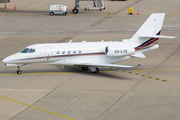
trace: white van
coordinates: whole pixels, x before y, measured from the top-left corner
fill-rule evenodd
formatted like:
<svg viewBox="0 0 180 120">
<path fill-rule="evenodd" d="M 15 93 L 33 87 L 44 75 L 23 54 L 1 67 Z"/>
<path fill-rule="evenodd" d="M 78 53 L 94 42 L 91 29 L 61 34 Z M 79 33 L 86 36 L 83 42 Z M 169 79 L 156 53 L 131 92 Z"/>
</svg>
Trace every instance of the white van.
<svg viewBox="0 0 180 120">
<path fill-rule="evenodd" d="M 68 14 L 67 11 L 67 6 L 63 5 L 50 5 L 50 10 L 49 11 L 50 15 L 59 14 L 63 14 L 64 15 Z"/>
</svg>

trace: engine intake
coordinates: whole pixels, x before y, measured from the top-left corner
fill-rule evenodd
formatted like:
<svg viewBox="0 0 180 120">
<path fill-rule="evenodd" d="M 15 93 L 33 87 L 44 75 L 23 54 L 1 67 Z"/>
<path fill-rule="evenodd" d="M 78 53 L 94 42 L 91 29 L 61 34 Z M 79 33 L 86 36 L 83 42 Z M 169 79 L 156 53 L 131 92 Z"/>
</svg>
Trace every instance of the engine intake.
<svg viewBox="0 0 180 120">
<path fill-rule="evenodd" d="M 118 57 L 122 56 L 131 55 L 135 54 L 135 49 L 131 48 L 125 48 L 118 46 L 107 46 L 105 49 L 105 54 L 110 57 Z"/>
</svg>

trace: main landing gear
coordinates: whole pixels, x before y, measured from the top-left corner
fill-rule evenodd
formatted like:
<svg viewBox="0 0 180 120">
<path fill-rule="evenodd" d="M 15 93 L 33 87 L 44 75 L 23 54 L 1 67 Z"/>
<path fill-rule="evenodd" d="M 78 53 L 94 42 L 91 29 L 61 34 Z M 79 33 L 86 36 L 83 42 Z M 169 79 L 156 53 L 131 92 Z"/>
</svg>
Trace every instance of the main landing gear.
<svg viewBox="0 0 180 120">
<path fill-rule="evenodd" d="M 89 67 L 81 67 L 83 71 L 88 71 L 89 69 Z"/>
<path fill-rule="evenodd" d="M 71 11 L 75 14 L 76 14 L 80 11 L 76 8 L 75 8 Z"/>
<path fill-rule="evenodd" d="M 94 71 L 91 72 L 95 73 L 99 73 L 99 68 L 96 67 Z"/>
<path fill-rule="evenodd" d="M 94 73 L 98 73 L 99 72 L 99 68 L 95 67 L 91 66 L 93 67 L 90 67 L 91 71 Z M 82 67 L 81 66 L 82 70 L 87 71 L 89 70 L 89 67 Z"/>
<path fill-rule="evenodd" d="M 23 72 L 20 70 L 20 66 L 17 66 L 17 74 L 21 74 Z"/>
</svg>

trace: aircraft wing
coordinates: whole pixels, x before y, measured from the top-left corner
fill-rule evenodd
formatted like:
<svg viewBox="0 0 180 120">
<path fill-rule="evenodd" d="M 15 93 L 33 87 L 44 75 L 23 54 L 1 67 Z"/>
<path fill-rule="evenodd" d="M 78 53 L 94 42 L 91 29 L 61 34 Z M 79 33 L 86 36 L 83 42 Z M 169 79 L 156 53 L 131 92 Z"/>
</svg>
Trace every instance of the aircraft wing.
<svg viewBox="0 0 180 120">
<path fill-rule="evenodd" d="M 142 65 L 140 64 L 139 64 L 135 66 L 122 65 L 112 64 L 108 64 L 104 63 L 106 64 L 92 63 L 84 63 L 80 64 L 74 64 L 77 66 L 93 66 L 100 67 L 113 68 L 111 67 L 116 68 L 131 68 Z"/>
</svg>

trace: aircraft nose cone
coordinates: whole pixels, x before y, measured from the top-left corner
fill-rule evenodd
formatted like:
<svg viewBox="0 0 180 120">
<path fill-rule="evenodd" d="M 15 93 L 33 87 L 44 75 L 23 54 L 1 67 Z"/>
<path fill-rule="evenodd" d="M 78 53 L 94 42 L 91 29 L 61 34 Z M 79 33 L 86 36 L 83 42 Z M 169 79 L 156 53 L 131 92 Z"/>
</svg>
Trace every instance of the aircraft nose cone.
<svg viewBox="0 0 180 120">
<path fill-rule="evenodd" d="M 4 63 L 5 63 L 5 64 L 10 62 L 11 60 L 9 58 L 5 58 L 1 61 Z"/>
</svg>

